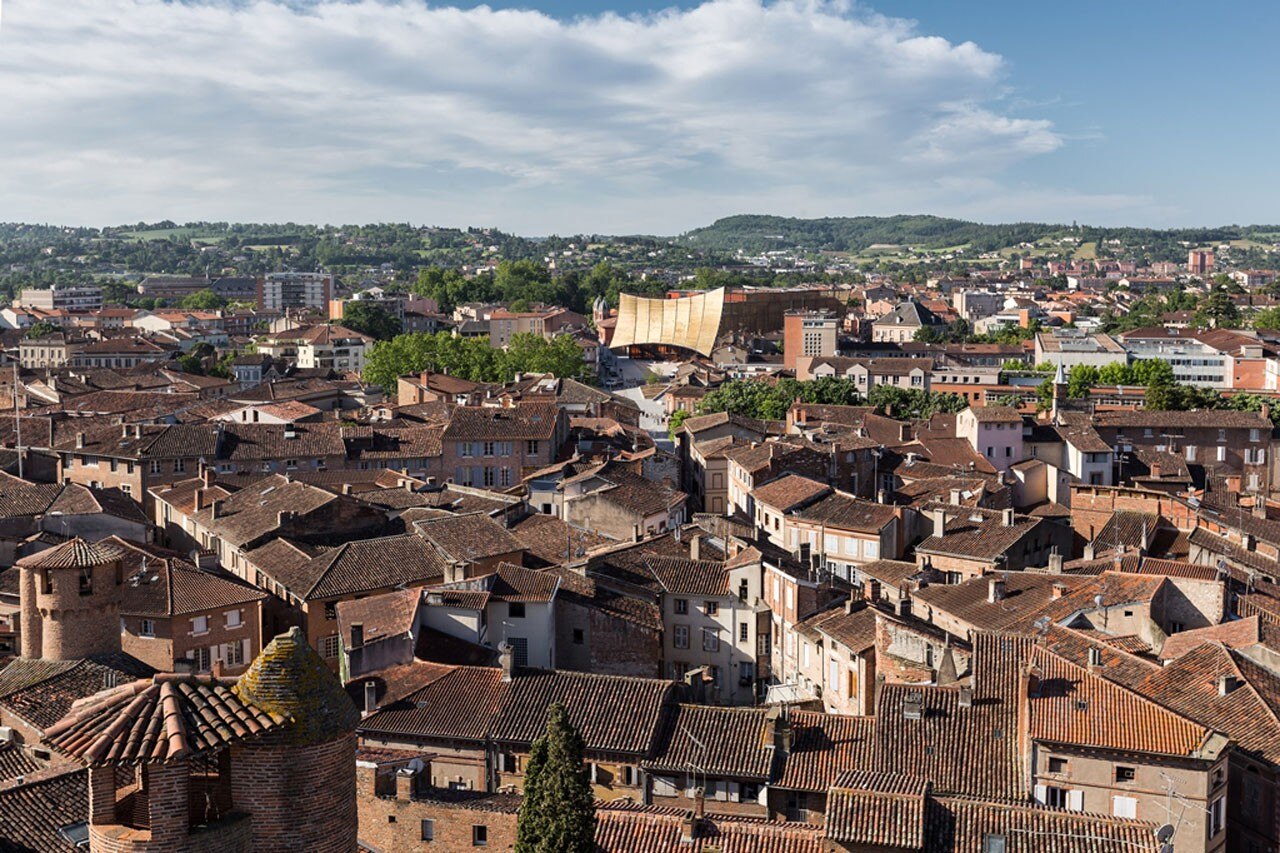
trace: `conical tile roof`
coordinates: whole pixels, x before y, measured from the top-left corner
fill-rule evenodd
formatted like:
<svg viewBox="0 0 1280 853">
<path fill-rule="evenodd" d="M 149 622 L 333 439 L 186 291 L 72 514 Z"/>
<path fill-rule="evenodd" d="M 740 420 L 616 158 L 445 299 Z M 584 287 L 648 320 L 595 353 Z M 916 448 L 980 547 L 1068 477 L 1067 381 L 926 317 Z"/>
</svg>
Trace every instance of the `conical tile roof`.
<svg viewBox="0 0 1280 853">
<path fill-rule="evenodd" d="M 296 745 L 318 744 L 354 731 L 360 720 L 360 714 L 335 675 L 307 642 L 300 629 L 295 627 L 273 639 L 240 678 L 233 690 L 242 701 L 269 713 L 290 719 L 293 723 L 285 732 L 286 740 Z"/>
<path fill-rule="evenodd" d="M 16 563 L 20 567 L 34 569 L 78 569 L 104 565 L 120 558 L 122 553 L 118 547 L 106 541 L 91 544 L 78 536 L 50 549 L 23 558 Z"/>
</svg>

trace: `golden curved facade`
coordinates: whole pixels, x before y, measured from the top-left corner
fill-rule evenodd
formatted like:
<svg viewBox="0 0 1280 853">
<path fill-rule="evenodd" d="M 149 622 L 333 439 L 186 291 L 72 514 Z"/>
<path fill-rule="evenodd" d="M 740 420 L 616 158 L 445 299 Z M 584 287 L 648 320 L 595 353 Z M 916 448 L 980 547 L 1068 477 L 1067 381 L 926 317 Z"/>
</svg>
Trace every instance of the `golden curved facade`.
<svg viewBox="0 0 1280 853">
<path fill-rule="evenodd" d="M 614 348 L 639 345 L 659 345 L 685 348 L 709 357 L 714 348 L 724 315 L 725 295 L 724 287 L 699 294 L 676 298 L 646 298 L 623 293 L 619 295 L 619 308 L 615 330 L 610 346 Z"/>
</svg>

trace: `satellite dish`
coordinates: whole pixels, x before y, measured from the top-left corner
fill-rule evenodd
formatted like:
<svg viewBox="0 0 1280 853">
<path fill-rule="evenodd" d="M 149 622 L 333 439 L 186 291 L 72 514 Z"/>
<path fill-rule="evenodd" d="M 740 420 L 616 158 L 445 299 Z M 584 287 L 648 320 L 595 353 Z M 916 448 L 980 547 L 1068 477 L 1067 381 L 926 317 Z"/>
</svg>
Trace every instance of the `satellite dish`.
<svg viewBox="0 0 1280 853">
<path fill-rule="evenodd" d="M 413 758 L 407 765 L 406 769 L 412 773 L 416 774 L 421 772 L 425 767 L 424 762 L 419 758 Z M 1170 834 L 1172 831 L 1172 827 L 1170 827 Z"/>
<path fill-rule="evenodd" d="M 1103 595 L 1100 593 L 1095 596 L 1093 600 L 1096 607 L 1102 608 L 1105 600 Z"/>
<path fill-rule="evenodd" d="M 1157 840 L 1163 844 L 1167 843 L 1172 837 L 1174 833 L 1174 827 L 1170 824 L 1165 824 L 1156 829 L 1155 833 Z"/>
</svg>

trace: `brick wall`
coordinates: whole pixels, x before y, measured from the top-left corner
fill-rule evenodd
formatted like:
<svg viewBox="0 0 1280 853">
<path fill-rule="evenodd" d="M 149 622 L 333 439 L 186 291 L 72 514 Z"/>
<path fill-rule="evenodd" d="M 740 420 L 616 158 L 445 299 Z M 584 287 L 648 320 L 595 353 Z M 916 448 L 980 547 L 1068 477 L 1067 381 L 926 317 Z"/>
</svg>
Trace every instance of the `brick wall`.
<svg viewBox="0 0 1280 853">
<path fill-rule="evenodd" d="M 374 794 L 372 771 L 361 768 L 361 777 L 356 798 L 359 817 L 359 837 L 362 842 L 383 851 L 407 851 L 422 850 L 457 851 L 473 849 L 475 826 L 484 827 L 487 837 L 486 850 L 514 850 L 518 817 L 514 811 L 501 811 L 489 808 L 469 808 L 464 805 L 409 798 L 405 793 L 399 793 L 395 796 L 378 796 Z M 423 821 L 430 821 L 431 842 L 423 842 Z"/>
<path fill-rule="evenodd" d="M 353 733 L 321 744 L 293 747 L 275 737 L 241 744 L 232 748 L 232 795 L 236 808 L 252 813 L 253 849 L 258 853 L 306 850 L 312 853 L 348 853 L 356 849 L 355 754 L 355 737 Z"/>
</svg>

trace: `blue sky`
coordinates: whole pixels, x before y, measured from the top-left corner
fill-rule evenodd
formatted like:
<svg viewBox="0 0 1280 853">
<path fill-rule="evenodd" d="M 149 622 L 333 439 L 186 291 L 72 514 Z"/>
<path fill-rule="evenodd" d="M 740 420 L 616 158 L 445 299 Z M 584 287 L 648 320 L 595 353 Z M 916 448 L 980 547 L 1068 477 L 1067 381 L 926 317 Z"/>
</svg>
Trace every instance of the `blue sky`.
<svg viewBox="0 0 1280 853">
<path fill-rule="evenodd" d="M 395 0 L 235 0 L 4 0 L 0 62 L 0 218 L 93 224 L 167 218 L 342 222 L 396 220 L 448 225 L 492 225 L 529 234 L 576 231 L 675 233 L 739 211 L 807 216 L 927 212 L 993 221 L 1024 219 L 1161 226 L 1280 221 L 1273 153 L 1280 126 L 1271 88 L 1280 77 L 1280 4 L 1160 2 L 1029 4 L 1003 0 L 852 3 L 841 0 L 716 0 L 683 4 L 544 2 L 439 5 Z"/>
</svg>

